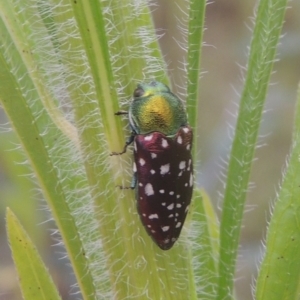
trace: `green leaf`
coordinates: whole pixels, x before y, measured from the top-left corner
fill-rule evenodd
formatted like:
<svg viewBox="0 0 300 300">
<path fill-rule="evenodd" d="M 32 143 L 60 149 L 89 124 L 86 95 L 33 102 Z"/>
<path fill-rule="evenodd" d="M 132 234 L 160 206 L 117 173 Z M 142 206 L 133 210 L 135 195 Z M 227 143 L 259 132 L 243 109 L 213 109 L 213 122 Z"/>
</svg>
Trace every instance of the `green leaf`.
<svg viewBox="0 0 300 300">
<path fill-rule="evenodd" d="M 257 281 L 256 296 L 257 300 L 269 299 L 276 300 L 286 300 L 299 299 L 300 265 L 300 233 L 299 226 L 300 204 L 300 159 L 299 155 L 300 151 L 300 90 L 299 88 L 295 119 L 295 125 L 293 137 L 293 143 L 287 168 L 279 195 L 275 205 L 267 235 L 266 246 L 266 251 Z"/>
<path fill-rule="evenodd" d="M 74 187 L 81 188 L 85 181 L 80 170 L 80 164 L 71 159 L 70 147 L 77 149 L 77 139 L 68 120 L 63 118 L 59 110 L 51 108 L 55 103 L 49 90 L 47 90 L 46 79 L 41 72 L 42 68 L 32 68 L 40 63 L 40 51 L 33 55 L 27 42 L 36 43 L 35 39 L 30 39 L 34 33 L 28 32 L 36 27 L 23 28 L 22 18 L 31 13 L 26 5 L 18 7 L 21 11 L 19 18 L 15 18 L 13 2 L 8 1 L 0 10 L 4 14 L 0 20 L 0 29 L 2 36 L 2 47 L 0 47 L 0 100 L 19 138 L 38 179 L 63 239 L 84 297 L 92 300 L 94 293 L 94 287 L 82 241 L 85 237 L 80 235 L 74 215 L 80 206 L 86 206 L 86 199 L 81 201 L 75 208 L 72 204 Z M 86 212 L 85 223 L 91 228 L 93 220 L 91 215 Z M 84 191 L 77 191 L 77 197 L 81 195 Z M 42 86 L 41 78 L 45 79 Z M 77 168 L 76 174 L 73 168 Z M 36 14 L 36 22 L 38 18 Z"/>
<path fill-rule="evenodd" d="M 216 287 L 218 276 L 217 266 L 219 249 L 218 243 L 219 237 L 219 230 L 217 218 L 208 196 L 205 192 L 195 188 L 191 211 L 192 215 L 192 221 L 190 232 L 190 237 L 192 241 L 192 254 L 194 274 L 195 278 L 197 278 L 197 283 L 196 287 L 197 291 L 197 299 L 215 299 L 216 295 Z"/>
<path fill-rule="evenodd" d="M 92 1 L 49 1 L 39 0 L 36 5 L 8 1 L 1 8 L 1 31 L 3 35 L 3 45 L 0 49 L 0 97 L 3 106 L 27 154 L 63 239 L 84 299 L 109 298 L 116 295 L 120 298 L 137 298 L 172 299 L 174 294 L 179 298 L 196 299 L 194 279 L 191 275 L 192 265 L 190 254 L 186 255 L 185 236 L 169 251 L 160 251 L 146 233 L 137 215 L 134 192 L 120 190 L 115 185 L 129 183 L 129 154 L 122 157 L 110 157 L 110 152 L 122 149 L 125 141 L 122 121 L 113 115 L 119 108 L 116 95 L 130 95 L 138 77 L 144 76 L 147 80 L 157 74 L 160 79 L 166 78 L 162 60 L 147 3 L 136 3 L 134 7 L 130 1 L 122 3 L 121 8 L 119 1 L 102 2 Z M 119 50 L 113 45 L 117 40 L 129 54 L 135 53 L 132 57 L 119 55 Z M 110 34 L 118 29 L 125 34 Z M 116 26 L 109 28 L 112 19 Z M 136 56 L 137 49 L 142 53 Z M 129 24 L 122 21 L 130 20 Z"/>
<path fill-rule="evenodd" d="M 126 50 L 137 48 L 137 40 L 142 50 L 143 41 L 142 37 L 138 38 L 138 32 L 144 30 L 144 39 L 149 38 L 154 41 L 151 49 L 145 49 L 153 55 L 159 53 L 157 42 L 147 6 L 143 2 L 135 6 L 134 11 L 128 10 L 128 2 L 111 1 L 106 8 L 104 2 L 87 1 L 71 3 L 80 33 L 82 44 L 70 34 L 66 37 L 67 42 L 61 45 L 62 60 L 71 72 L 66 77 L 67 84 L 75 110 L 75 119 L 80 132 L 80 138 L 85 159 L 84 161 L 87 178 L 95 206 L 95 214 L 98 218 L 99 226 L 99 238 L 102 242 L 107 261 L 112 289 L 118 293 L 120 299 L 128 297 L 171 299 L 173 294 L 183 298 L 187 293 L 192 298 L 195 293 L 192 280 L 188 281 L 188 275 L 191 268 L 191 263 L 188 256 L 180 254 L 184 251 L 184 243 L 167 252 L 163 252 L 155 246 L 145 231 L 136 212 L 136 205 L 133 191 L 121 191 L 116 185 L 127 185 L 124 179 L 128 178 L 128 165 L 124 160 L 128 158 L 128 154 L 122 157 L 110 156 L 110 151 L 120 151 L 124 144 L 124 134 L 121 121 L 113 115 L 118 109 L 116 93 L 119 82 L 124 82 L 124 87 L 129 85 L 126 81 L 131 73 L 140 74 L 147 62 L 142 52 L 138 57 L 126 57 Z M 77 53 L 78 49 L 85 50 L 90 68 L 86 68 L 85 61 L 78 56 L 75 63 L 70 59 L 66 48 L 73 53 Z M 114 20 L 115 24 L 123 24 L 121 30 L 127 35 L 117 34 L 112 36 L 108 35 L 111 29 L 106 29 L 111 24 L 110 19 Z M 125 53 L 119 56 L 116 62 L 111 63 L 110 57 L 114 59 L 121 49 L 109 46 L 116 37 Z M 78 81 L 82 73 L 89 74 L 94 81 Z M 99 295 L 101 294 L 101 276 L 96 276 Z M 117 71 L 112 77 L 113 66 L 120 64 Z M 104 12 L 110 10 L 110 15 L 108 19 Z M 125 74 L 120 81 L 118 73 Z M 154 59 L 159 62 L 161 58 L 159 56 Z M 126 74 L 129 66 L 133 69 Z M 90 93 L 94 96 L 82 97 Z M 130 78 L 131 85 L 136 83 Z M 132 32 L 134 21 L 136 28 Z M 116 31 L 119 25 L 111 30 Z M 62 20 L 63 14 L 58 15 Z M 128 18 L 123 14 L 128 13 Z M 159 69 L 160 74 L 165 74 Z M 110 58 L 107 54 L 109 49 Z"/>
<path fill-rule="evenodd" d="M 16 217 L 9 208 L 6 213 L 7 223 L 7 232 L 15 264 L 19 277 L 22 293 L 25 300 L 50 300 L 61 299 L 55 286 L 52 280 L 35 247 Z"/>
<path fill-rule="evenodd" d="M 218 300 L 233 299 L 233 282 L 235 265 L 244 206 L 246 198 L 250 174 L 258 132 L 272 68 L 276 52 L 277 45 L 281 31 L 287 2 L 286 0 L 263 0 L 259 3 L 250 51 L 247 74 L 240 104 L 238 117 L 229 162 L 220 230 L 220 252 L 219 269 Z"/>
<path fill-rule="evenodd" d="M 206 4 L 206 0 L 191 0 L 190 3 L 189 13 L 188 32 L 188 38 L 187 69 L 187 101 L 186 99 L 187 112 L 189 119 L 190 124 L 192 127 L 194 132 L 194 136 L 197 137 L 198 135 L 198 123 L 197 125 L 199 111 L 200 107 L 198 99 L 199 97 L 199 88 L 200 68 L 200 64 L 204 25 Z M 194 143 L 193 148 L 193 158 L 198 154 L 197 147 L 197 143 Z"/>
</svg>

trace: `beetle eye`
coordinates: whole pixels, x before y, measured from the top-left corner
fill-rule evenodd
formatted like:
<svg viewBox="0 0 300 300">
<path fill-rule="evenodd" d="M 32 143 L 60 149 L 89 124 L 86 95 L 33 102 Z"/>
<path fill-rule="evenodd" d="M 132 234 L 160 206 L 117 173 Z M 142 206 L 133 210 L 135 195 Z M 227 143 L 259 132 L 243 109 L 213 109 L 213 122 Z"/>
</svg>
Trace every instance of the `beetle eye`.
<svg viewBox="0 0 300 300">
<path fill-rule="evenodd" d="M 144 95 L 144 90 L 141 88 L 137 88 L 134 90 L 133 97 L 136 98 L 140 97 Z"/>
</svg>

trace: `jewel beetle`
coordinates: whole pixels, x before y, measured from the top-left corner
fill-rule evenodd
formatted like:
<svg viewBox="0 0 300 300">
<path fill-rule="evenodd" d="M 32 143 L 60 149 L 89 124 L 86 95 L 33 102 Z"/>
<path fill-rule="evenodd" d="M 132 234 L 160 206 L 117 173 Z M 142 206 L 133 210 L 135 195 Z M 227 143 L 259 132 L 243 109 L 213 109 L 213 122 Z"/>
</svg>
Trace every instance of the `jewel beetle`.
<svg viewBox="0 0 300 300">
<path fill-rule="evenodd" d="M 162 83 L 154 81 L 148 84 L 144 83 L 138 84 L 133 94 L 133 99 L 128 112 L 121 111 L 115 115 L 128 114 L 130 126 L 132 132 L 126 143 L 122 152 L 118 153 L 114 152 L 112 155 L 125 153 L 128 145 L 133 144 L 134 159 L 133 170 L 134 174 L 131 188 L 135 190 L 138 212 L 143 225 L 155 243 L 163 250 L 168 250 L 174 245 L 180 234 L 190 205 L 193 189 L 193 167 L 191 151 L 193 139 L 193 132 L 187 121 L 187 116 L 182 101 L 170 91 L 169 87 Z"/>
</svg>

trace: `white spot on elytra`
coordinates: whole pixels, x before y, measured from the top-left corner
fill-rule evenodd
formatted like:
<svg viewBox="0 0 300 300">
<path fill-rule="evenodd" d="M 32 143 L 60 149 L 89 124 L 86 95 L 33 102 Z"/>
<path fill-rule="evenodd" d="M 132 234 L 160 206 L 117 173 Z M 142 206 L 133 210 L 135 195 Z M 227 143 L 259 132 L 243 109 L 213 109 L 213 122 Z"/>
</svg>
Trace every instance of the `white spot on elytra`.
<svg viewBox="0 0 300 300">
<path fill-rule="evenodd" d="M 182 144 L 183 140 L 182 142 L 182 137 L 180 136 L 177 137 L 177 142 L 178 144 Z"/>
<path fill-rule="evenodd" d="M 162 189 L 158 191 L 161 193 L 162 194 L 166 193 L 165 192 L 165 190 Z"/>
<path fill-rule="evenodd" d="M 133 172 L 136 172 L 137 171 L 136 164 L 134 161 L 133 168 Z"/>
<path fill-rule="evenodd" d="M 148 196 L 154 195 L 154 193 L 153 186 L 149 183 L 147 183 L 145 187 L 145 194 Z"/>
<path fill-rule="evenodd" d="M 191 159 L 189 159 L 187 171 L 190 171 L 191 163 Z"/>
<path fill-rule="evenodd" d="M 174 207 L 174 203 L 173 203 L 167 206 L 168 211 L 169 210 L 172 210 Z"/>
<path fill-rule="evenodd" d="M 179 199 L 180 197 L 179 193 L 178 195 L 177 193 L 176 198 Z"/>
<path fill-rule="evenodd" d="M 144 140 L 148 141 L 152 140 L 153 136 L 152 134 L 147 136 L 146 137 L 145 135 Z"/>
<path fill-rule="evenodd" d="M 193 185 L 193 176 L 194 175 L 190 174 L 190 179 L 189 184 L 191 188 Z"/>
<path fill-rule="evenodd" d="M 171 214 L 167 217 L 169 218 L 173 218 L 174 216 L 175 215 Z"/>
<path fill-rule="evenodd" d="M 163 241 L 165 244 L 169 243 L 170 239 L 166 239 Z"/>
<path fill-rule="evenodd" d="M 181 208 L 183 206 L 179 203 L 177 203 L 176 206 L 177 208 Z"/>
<path fill-rule="evenodd" d="M 189 208 L 189 205 L 188 205 L 185 210 L 185 214 L 188 210 Z"/>
<path fill-rule="evenodd" d="M 145 163 L 145 160 L 142 158 L 139 159 L 139 163 L 141 166 L 145 165 L 146 161 Z"/>
<path fill-rule="evenodd" d="M 173 238 L 171 239 L 173 243 L 174 242 L 178 239 L 176 238 Z"/>
<path fill-rule="evenodd" d="M 151 230 L 152 234 L 153 233 L 157 232 L 155 230 Z"/>
<path fill-rule="evenodd" d="M 150 219 L 159 219 L 158 215 L 156 214 L 152 214 L 147 217 Z"/>
<path fill-rule="evenodd" d="M 185 161 L 181 161 L 179 164 L 179 169 L 181 169 L 181 170 L 185 168 L 186 166 L 186 162 Z"/>
<path fill-rule="evenodd" d="M 145 217 L 147 215 L 145 214 L 141 214 Z"/>
<path fill-rule="evenodd" d="M 170 226 L 163 226 L 162 228 L 162 232 L 163 231 L 165 232 L 169 230 Z"/>
<path fill-rule="evenodd" d="M 142 187 L 144 185 L 141 183 L 139 183 L 139 186 Z"/>
<path fill-rule="evenodd" d="M 184 127 L 183 130 L 185 133 L 188 133 L 190 129 L 188 127 Z"/>
<path fill-rule="evenodd" d="M 155 170 L 151 169 L 150 172 L 151 174 L 155 174 L 156 173 Z"/>
<path fill-rule="evenodd" d="M 147 225 L 148 228 L 151 228 L 151 225 Z"/>
<path fill-rule="evenodd" d="M 174 191 L 170 191 L 169 193 L 170 195 L 174 195 Z"/>
<path fill-rule="evenodd" d="M 189 151 L 191 149 L 191 145 L 189 144 L 187 144 L 186 149 Z"/>
<path fill-rule="evenodd" d="M 160 174 L 162 174 L 163 175 L 168 173 L 170 169 L 170 164 L 165 164 L 167 165 L 162 165 L 160 168 Z"/>
<path fill-rule="evenodd" d="M 167 204 L 164 202 L 160 204 L 163 206 L 165 206 Z"/>
<path fill-rule="evenodd" d="M 162 146 L 163 148 L 167 148 L 168 147 L 168 143 L 166 139 L 162 139 Z"/>
<path fill-rule="evenodd" d="M 174 215 L 177 217 L 180 215 L 177 213 Z M 177 220 L 177 219 L 176 218 L 176 220 Z"/>
<path fill-rule="evenodd" d="M 188 186 L 188 182 L 187 184 L 186 182 L 184 186 L 187 187 Z"/>
<path fill-rule="evenodd" d="M 157 154 L 155 153 L 151 153 L 151 158 L 153 159 L 157 157 Z"/>
<path fill-rule="evenodd" d="M 181 222 L 177 222 L 176 226 L 174 227 L 179 228 L 180 227 L 182 223 Z"/>
</svg>

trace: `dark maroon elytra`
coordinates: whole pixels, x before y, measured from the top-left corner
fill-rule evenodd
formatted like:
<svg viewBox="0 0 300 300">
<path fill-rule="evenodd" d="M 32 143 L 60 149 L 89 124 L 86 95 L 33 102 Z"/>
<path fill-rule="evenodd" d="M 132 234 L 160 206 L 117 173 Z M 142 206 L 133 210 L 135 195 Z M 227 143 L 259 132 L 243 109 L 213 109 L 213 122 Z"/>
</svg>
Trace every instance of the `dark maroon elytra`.
<svg viewBox="0 0 300 300">
<path fill-rule="evenodd" d="M 192 141 L 193 137 L 192 130 L 188 125 L 180 128 L 175 137 L 171 138 L 159 132 L 154 132 L 144 135 L 136 135 L 134 138 L 134 170 L 137 181 L 137 207 L 142 222 L 148 233 L 159 247 L 164 250 L 170 249 L 178 238 L 185 220 L 188 210 L 192 195 L 193 187 L 193 169 L 191 153 Z"/>
</svg>

